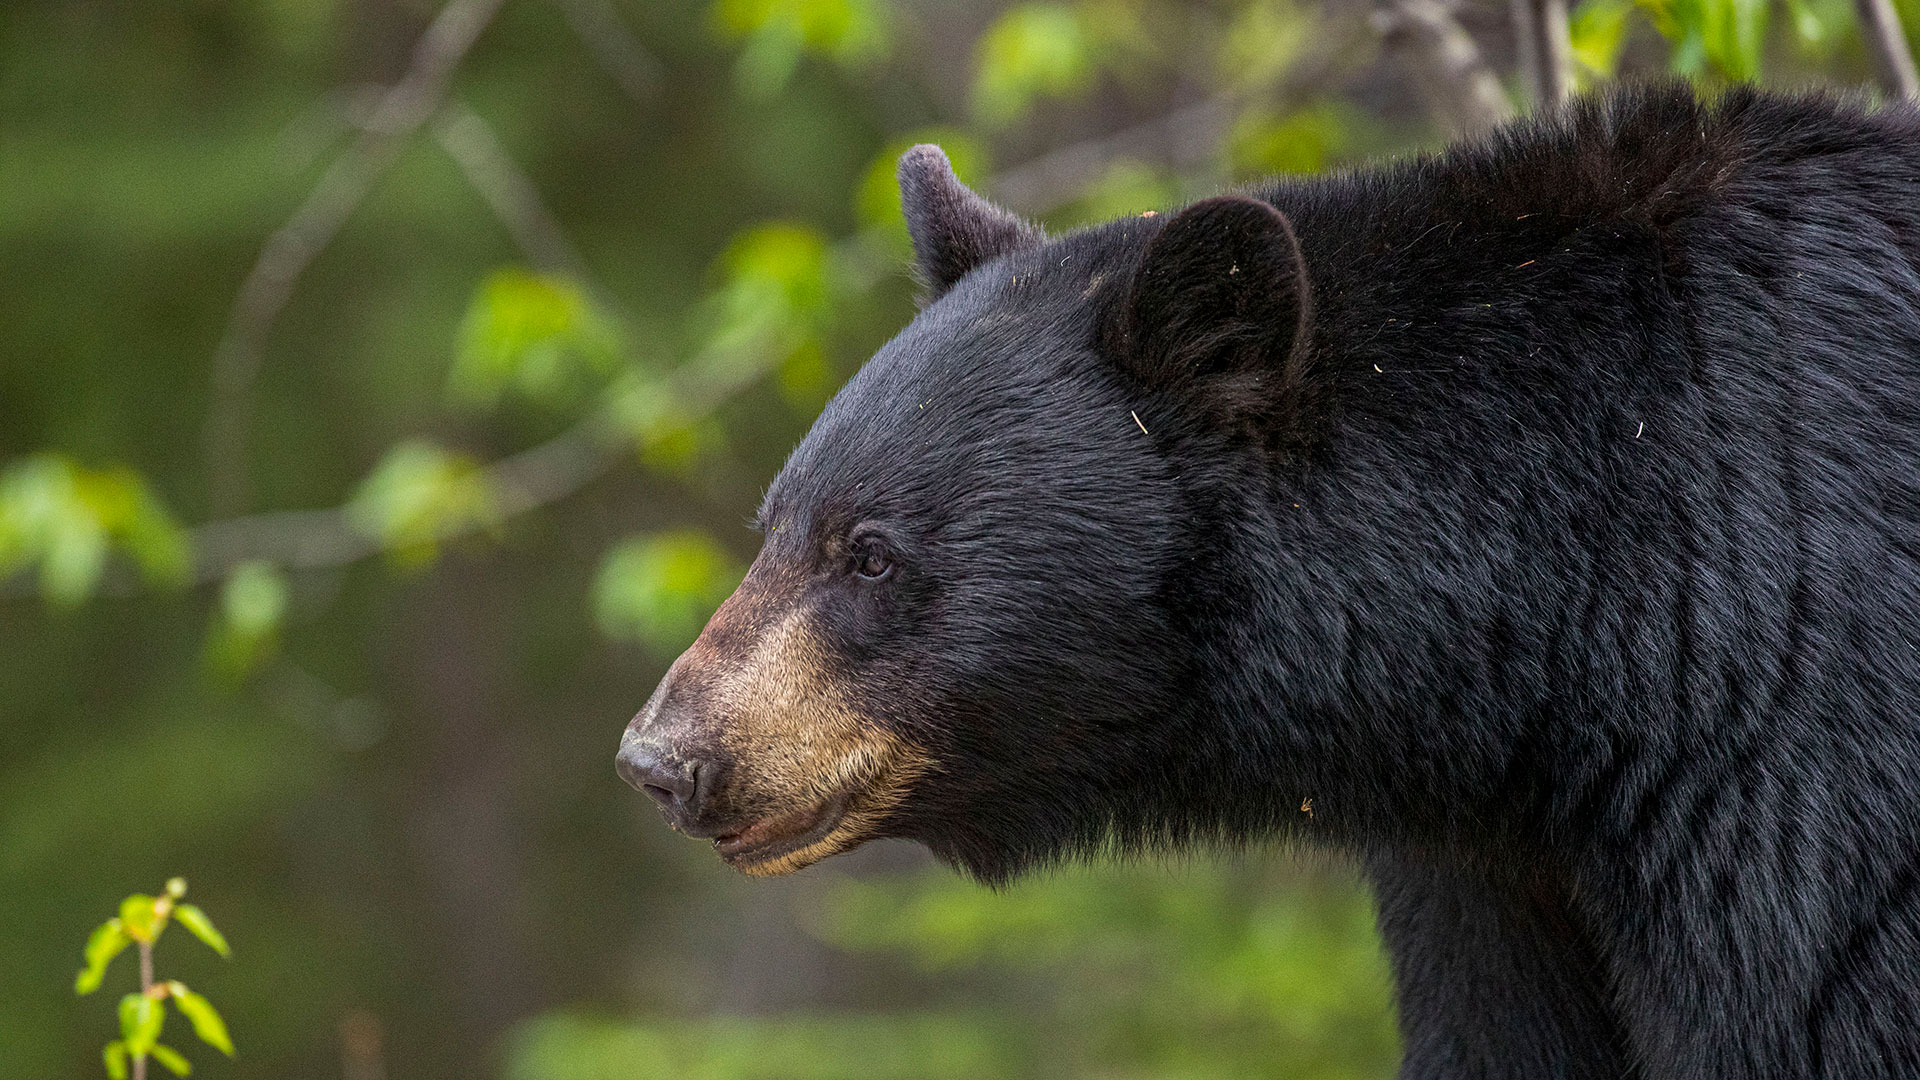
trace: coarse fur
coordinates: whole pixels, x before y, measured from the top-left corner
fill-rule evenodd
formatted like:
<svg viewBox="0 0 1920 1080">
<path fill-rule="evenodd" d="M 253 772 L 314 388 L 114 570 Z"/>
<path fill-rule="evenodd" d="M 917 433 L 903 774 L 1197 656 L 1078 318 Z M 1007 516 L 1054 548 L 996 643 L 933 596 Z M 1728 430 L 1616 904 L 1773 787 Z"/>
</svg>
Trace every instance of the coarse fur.
<svg viewBox="0 0 1920 1080">
<path fill-rule="evenodd" d="M 1433 156 L 1339 176 L 1291 181 L 1058 237 L 921 206 L 914 233 L 934 301 L 833 400 L 767 494 L 759 575 L 784 574 L 778 609 L 802 612 L 839 702 L 912 750 L 913 782 L 866 835 L 909 836 L 989 882 L 1080 853 L 1288 836 L 1357 853 L 1374 885 L 1396 976 L 1407 1080 L 1920 1078 L 1920 114 L 1738 89 L 1704 103 L 1676 84 L 1613 91 Z M 955 204 L 931 160 L 908 178 Z"/>
</svg>

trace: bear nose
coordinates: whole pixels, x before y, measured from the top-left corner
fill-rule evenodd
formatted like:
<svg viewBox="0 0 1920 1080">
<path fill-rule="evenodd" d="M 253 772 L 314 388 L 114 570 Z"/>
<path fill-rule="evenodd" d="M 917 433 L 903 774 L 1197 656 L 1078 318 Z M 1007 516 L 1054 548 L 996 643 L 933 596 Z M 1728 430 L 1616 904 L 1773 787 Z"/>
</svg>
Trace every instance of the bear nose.
<svg viewBox="0 0 1920 1080">
<path fill-rule="evenodd" d="M 616 758 L 616 771 L 628 784 L 652 798 L 664 811 L 677 820 L 686 821 L 697 816 L 702 793 L 701 782 L 703 772 L 711 773 L 700 760 L 687 760 L 665 754 L 643 742 L 632 741 L 623 745 Z"/>
</svg>

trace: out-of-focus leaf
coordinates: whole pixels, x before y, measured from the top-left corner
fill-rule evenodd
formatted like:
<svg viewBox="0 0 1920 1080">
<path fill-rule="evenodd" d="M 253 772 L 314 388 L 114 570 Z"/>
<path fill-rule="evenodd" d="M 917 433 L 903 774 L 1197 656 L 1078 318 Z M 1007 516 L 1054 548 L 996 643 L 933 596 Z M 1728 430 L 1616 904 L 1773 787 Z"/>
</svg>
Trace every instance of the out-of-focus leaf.
<svg viewBox="0 0 1920 1080">
<path fill-rule="evenodd" d="M 273 564 L 260 561 L 250 561 L 236 566 L 222 587 L 221 608 L 225 624 L 238 634 L 251 639 L 263 638 L 276 633 L 284 616 L 288 600 L 288 586 L 285 578 Z"/>
<path fill-rule="evenodd" d="M 124 933 L 135 941 L 152 942 L 164 926 L 164 918 L 156 909 L 156 898 L 143 894 L 133 894 L 122 900 L 118 920 Z"/>
<path fill-rule="evenodd" d="M 206 661 L 216 674 L 236 682 L 256 670 L 278 647 L 279 632 L 289 600 L 289 588 L 285 577 L 273 563 L 250 561 L 235 567 L 223 584 L 218 619 L 206 642 Z"/>
<path fill-rule="evenodd" d="M 663 422 L 654 426 L 643 435 L 640 442 L 640 461 L 649 468 L 683 477 L 692 476 L 697 465 L 704 459 L 727 445 L 727 431 L 723 424 L 712 418 L 692 423 Z"/>
<path fill-rule="evenodd" d="M 190 904 L 181 904 L 173 911 L 173 917 L 182 926 L 224 958 L 230 956 L 230 949 L 226 940 L 200 908 Z"/>
<path fill-rule="evenodd" d="M 1611 78 L 1616 71 L 1634 6 L 1633 0 L 1584 0 L 1572 12 L 1569 23 L 1571 54 L 1577 65 L 1576 75 L 1584 87 L 1596 79 Z"/>
<path fill-rule="evenodd" d="M 477 290 L 463 320 L 449 386 L 456 398 L 489 405 L 510 392 L 551 404 L 566 404 L 619 363 L 619 339 L 611 324 L 598 313 L 579 285 L 559 277 L 510 267 L 490 273 Z"/>
<path fill-rule="evenodd" d="M 1019 1065 L 1028 1048 L 1006 1034 L 988 1015 L 903 1013 L 839 1014 L 717 1019 L 697 1022 L 620 1023 L 561 1014 L 535 1019 L 515 1034 L 508 1047 L 505 1080 L 589 1080 L 666 1075 L 659 1063 L 670 1062 L 675 1080 L 956 1080 L 1028 1074 Z M 1143 1076 L 1142 1072 L 1115 1072 L 1112 1076 Z"/>
<path fill-rule="evenodd" d="M 160 1001 L 140 993 L 129 993 L 120 1000 L 119 1009 L 122 1037 L 128 1054 L 137 1059 L 147 1055 L 162 1033 L 165 1011 Z"/>
<path fill-rule="evenodd" d="M 977 117 L 989 127 L 1005 127 L 1024 116 L 1038 97 L 1075 95 L 1091 87 L 1095 71 L 1088 29 L 1075 9 L 1058 3 L 1029 3 L 1009 8 L 992 25 L 978 42 L 972 104 Z"/>
<path fill-rule="evenodd" d="M 89 596 L 98 582 L 110 551 L 116 545 L 131 557 L 153 584 L 176 584 L 184 580 L 190 561 L 184 532 L 136 474 L 125 468 L 87 469 L 57 455 L 40 454 L 12 463 L 0 476 L 0 577 L 38 563 L 43 594 L 56 603 L 75 604 Z"/>
<path fill-rule="evenodd" d="M 709 10 L 713 24 L 723 38 L 745 42 L 735 69 L 736 84 L 743 94 L 753 97 L 770 97 L 785 87 L 803 54 L 825 55 L 846 66 L 860 66 L 884 56 L 889 46 L 887 7 L 883 0 L 717 0 Z"/>
<path fill-rule="evenodd" d="M 1269 86 L 1292 66 L 1306 50 L 1314 24 L 1312 9 L 1288 0 L 1255 0 L 1243 7 L 1228 26 L 1218 54 L 1221 82 L 1229 87 L 1250 91 Z"/>
<path fill-rule="evenodd" d="M 156 1043 L 151 1049 L 152 1057 L 176 1075 L 183 1077 L 190 1075 L 192 1070 L 190 1062 L 176 1050 L 163 1044 Z"/>
<path fill-rule="evenodd" d="M 168 983 L 168 990 L 180 1010 L 190 1021 L 197 1036 L 204 1042 L 231 1057 L 235 1051 L 225 1022 L 208 1000 L 176 981 Z"/>
<path fill-rule="evenodd" d="M 740 580 L 742 572 L 710 537 L 701 532 L 683 531 L 626 540 L 612 550 L 603 562 L 594 590 L 594 605 L 599 627 L 610 637 L 639 640 L 665 653 L 683 648 Z"/>
<path fill-rule="evenodd" d="M 1282 114 L 1266 109 L 1252 109 L 1237 118 L 1228 138 L 1227 153 L 1231 171 L 1238 177 L 1317 174 L 1326 170 L 1348 149 L 1354 133 L 1368 122 L 1350 109 L 1334 103 L 1322 103 Z"/>
<path fill-rule="evenodd" d="M 128 1056 L 125 1043 L 121 1040 L 116 1040 L 107 1044 L 103 1049 L 103 1060 L 106 1071 L 110 1080 L 128 1080 Z"/>
<path fill-rule="evenodd" d="M 490 527 L 497 522 L 496 504 L 482 468 L 467 457 L 452 454 L 428 442 L 413 440 L 397 445 L 364 481 L 345 509 L 349 520 L 358 529 L 380 540 L 394 557 L 404 565 L 419 565 L 433 560 L 443 539 L 477 525 Z"/>
<path fill-rule="evenodd" d="M 1690 77 L 1699 77 L 1710 70 L 1729 80 L 1753 80 L 1759 75 L 1770 10 L 1767 0 L 1636 0 L 1658 30 L 1674 44 L 1669 62 L 1674 71 Z"/>
<path fill-rule="evenodd" d="M 810 227 L 789 223 L 769 223 L 744 232 L 731 243 L 721 262 L 725 280 L 715 297 L 715 328 L 707 347 L 724 351 L 763 346 L 771 339 L 778 348 L 790 349 L 819 329 L 830 317 L 831 263 L 826 237 Z"/>
<path fill-rule="evenodd" d="M 75 992 L 80 995 L 90 994 L 99 988 L 109 962 L 130 944 L 131 940 L 123 930 L 120 920 L 116 918 L 104 922 L 92 932 L 85 946 L 84 954 L 86 966 L 76 975 Z"/>
<path fill-rule="evenodd" d="M 1179 201 L 1178 188 L 1170 174 L 1145 163 L 1126 158 L 1111 162 L 1102 174 L 1087 186 L 1081 198 L 1074 203 L 1074 214 L 1088 220 L 1102 220 L 1164 208 Z"/>
</svg>

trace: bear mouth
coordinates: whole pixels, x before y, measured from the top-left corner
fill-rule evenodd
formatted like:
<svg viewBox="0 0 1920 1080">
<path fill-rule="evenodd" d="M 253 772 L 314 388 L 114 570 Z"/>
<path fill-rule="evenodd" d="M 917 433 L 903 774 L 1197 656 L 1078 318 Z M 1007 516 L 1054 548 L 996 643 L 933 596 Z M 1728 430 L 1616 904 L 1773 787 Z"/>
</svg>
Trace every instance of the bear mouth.
<svg viewBox="0 0 1920 1080">
<path fill-rule="evenodd" d="M 826 838 L 839 826 L 845 814 L 847 799 L 843 794 L 789 814 L 760 819 L 742 829 L 713 837 L 715 851 L 728 863 L 740 870 L 770 863 L 804 849 Z"/>
</svg>

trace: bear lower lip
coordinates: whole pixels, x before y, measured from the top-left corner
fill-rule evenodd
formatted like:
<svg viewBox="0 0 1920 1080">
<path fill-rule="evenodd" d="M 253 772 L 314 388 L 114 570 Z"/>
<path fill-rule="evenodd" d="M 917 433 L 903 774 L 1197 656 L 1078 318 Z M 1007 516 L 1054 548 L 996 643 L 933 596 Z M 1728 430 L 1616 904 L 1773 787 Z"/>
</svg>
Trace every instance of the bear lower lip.
<svg viewBox="0 0 1920 1080">
<path fill-rule="evenodd" d="M 742 829 L 715 837 L 713 843 L 717 852 L 730 864 L 748 864 L 769 861 L 801 849 L 828 835 L 839 823 L 844 812 L 845 797 L 836 797 L 794 813 L 759 820 Z"/>
</svg>

